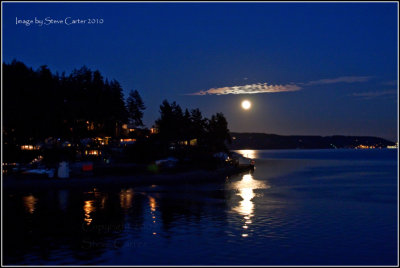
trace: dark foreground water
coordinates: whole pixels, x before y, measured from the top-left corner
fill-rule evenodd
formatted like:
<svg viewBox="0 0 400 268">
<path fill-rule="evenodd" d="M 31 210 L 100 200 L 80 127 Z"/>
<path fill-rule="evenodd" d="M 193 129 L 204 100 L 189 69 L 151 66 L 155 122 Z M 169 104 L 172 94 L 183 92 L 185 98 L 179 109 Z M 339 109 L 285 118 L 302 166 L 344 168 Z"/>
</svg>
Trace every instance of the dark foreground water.
<svg viewBox="0 0 400 268">
<path fill-rule="evenodd" d="M 246 155 L 257 158 L 256 171 L 226 178 L 225 182 L 188 185 L 179 185 L 120 188 L 115 187 L 78 190 L 66 189 L 50 191 L 37 191 L 5 192 L 3 199 L 3 264 L 69 264 L 148 265 L 212 264 L 221 265 L 395 265 L 397 261 L 397 150 L 267 150 L 263 151 L 241 151 Z"/>
</svg>

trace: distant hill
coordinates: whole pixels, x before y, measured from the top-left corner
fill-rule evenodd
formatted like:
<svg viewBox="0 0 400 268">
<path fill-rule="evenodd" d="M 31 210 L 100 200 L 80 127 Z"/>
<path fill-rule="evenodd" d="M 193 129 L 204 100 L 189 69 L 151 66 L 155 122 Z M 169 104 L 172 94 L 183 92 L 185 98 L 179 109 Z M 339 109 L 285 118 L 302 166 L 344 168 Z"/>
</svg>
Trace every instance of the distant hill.
<svg viewBox="0 0 400 268">
<path fill-rule="evenodd" d="M 285 136 L 273 134 L 257 133 L 239 133 L 231 132 L 232 142 L 228 147 L 233 150 L 238 149 L 317 149 L 340 148 L 352 148 L 361 147 L 384 148 L 395 145 L 395 143 L 378 137 L 356 136 L 342 136 L 338 135 L 332 136 Z"/>
</svg>

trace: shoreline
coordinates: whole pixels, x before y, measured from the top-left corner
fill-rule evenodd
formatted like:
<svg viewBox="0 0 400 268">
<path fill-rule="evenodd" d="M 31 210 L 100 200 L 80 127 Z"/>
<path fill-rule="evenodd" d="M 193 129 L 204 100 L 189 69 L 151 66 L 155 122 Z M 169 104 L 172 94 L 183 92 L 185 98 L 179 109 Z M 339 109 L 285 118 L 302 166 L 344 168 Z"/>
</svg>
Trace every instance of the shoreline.
<svg viewBox="0 0 400 268">
<path fill-rule="evenodd" d="M 198 183 L 222 180 L 229 176 L 251 170 L 251 165 L 244 165 L 246 166 L 220 168 L 215 170 L 206 170 L 202 169 L 173 173 L 145 174 L 123 175 L 104 175 L 85 177 L 73 177 L 65 179 L 53 178 L 32 178 L 16 175 L 9 175 L 3 176 L 2 185 L 4 191 L 15 190 L 42 190 L 65 188 L 99 187 L 125 187 L 151 185 L 189 183 L 195 184 Z"/>
</svg>

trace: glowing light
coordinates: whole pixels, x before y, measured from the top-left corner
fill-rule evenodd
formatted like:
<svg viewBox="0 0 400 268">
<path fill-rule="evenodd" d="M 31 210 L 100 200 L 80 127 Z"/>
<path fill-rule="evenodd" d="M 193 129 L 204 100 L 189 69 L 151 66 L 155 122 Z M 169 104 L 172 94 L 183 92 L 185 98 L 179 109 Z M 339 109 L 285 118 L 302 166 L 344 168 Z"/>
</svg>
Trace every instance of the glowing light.
<svg viewBox="0 0 400 268">
<path fill-rule="evenodd" d="M 131 138 L 128 138 L 124 139 L 120 139 L 120 143 L 126 143 L 124 144 L 128 143 L 132 143 L 136 142 L 136 139 Z"/>
<path fill-rule="evenodd" d="M 86 200 L 88 201 L 84 201 L 84 205 L 83 208 L 85 217 L 84 221 L 85 221 L 87 225 L 90 225 L 93 219 L 92 219 L 90 215 L 94 210 L 95 212 L 95 207 L 93 205 L 94 201 L 92 200 Z"/>
<path fill-rule="evenodd" d="M 243 175 L 242 180 L 242 182 L 246 182 L 247 183 L 252 181 L 253 179 L 251 174 L 245 174 L 247 175 Z"/>
<path fill-rule="evenodd" d="M 106 200 L 107 199 L 104 195 L 101 200 L 101 208 L 104 209 Z"/>
<path fill-rule="evenodd" d="M 26 210 L 31 214 L 33 214 L 36 208 L 36 204 L 38 200 L 38 199 L 33 196 L 34 195 L 31 195 L 23 197 L 24 205 Z"/>
<path fill-rule="evenodd" d="M 247 110 L 251 108 L 251 102 L 247 100 L 243 100 L 245 101 L 242 101 L 241 105 L 243 109 Z"/>
<path fill-rule="evenodd" d="M 365 145 L 361 145 L 363 144 L 359 145 L 355 148 L 358 149 L 375 149 L 376 147 L 377 146 L 371 145 L 372 146 Z"/>
<path fill-rule="evenodd" d="M 395 145 L 388 145 L 387 148 L 390 149 L 397 149 L 398 148 L 398 144 L 397 141 Z"/>
<path fill-rule="evenodd" d="M 38 150 L 39 148 L 39 146 L 31 145 L 23 145 L 19 148 L 21 148 L 21 150 Z"/>
<path fill-rule="evenodd" d="M 254 204 L 251 200 L 255 197 L 255 195 L 252 188 L 243 188 L 239 190 L 239 195 L 244 199 L 240 202 L 240 206 L 236 208 L 236 211 L 241 214 L 243 215 L 247 215 L 251 217 L 253 213 L 254 209 Z"/>
<path fill-rule="evenodd" d="M 238 153 L 242 155 L 243 157 L 253 159 L 257 157 L 256 152 L 255 150 L 238 150 Z"/>
<path fill-rule="evenodd" d="M 245 230 L 249 229 L 251 223 L 252 223 L 251 219 L 254 215 L 254 203 L 252 200 L 256 195 L 253 190 L 256 189 L 266 189 L 271 187 L 267 185 L 262 181 L 255 180 L 251 174 L 244 174 L 242 179 L 234 184 L 234 188 L 239 191 L 238 195 L 243 199 L 240 201 L 238 206 L 234 207 L 233 210 L 242 215 L 244 223 L 242 227 Z M 242 237 L 246 237 L 249 235 L 243 232 Z"/>
<path fill-rule="evenodd" d="M 97 150 L 85 150 L 85 155 L 95 155 L 93 156 L 101 155 L 101 151 Z"/>
<path fill-rule="evenodd" d="M 134 193 L 132 189 L 131 188 L 126 190 L 122 189 L 119 195 L 120 195 L 120 202 L 121 208 L 126 209 L 127 209 L 131 208 L 132 204 L 133 195 Z"/>
<path fill-rule="evenodd" d="M 196 146 L 197 144 L 197 139 L 192 139 L 191 141 L 190 139 L 189 145 L 192 146 Z"/>
<path fill-rule="evenodd" d="M 156 211 L 156 207 L 157 205 L 156 201 L 154 197 L 149 196 L 149 202 L 151 211 L 154 212 Z M 153 218 L 155 218 L 154 216 Z"/>
</svg>

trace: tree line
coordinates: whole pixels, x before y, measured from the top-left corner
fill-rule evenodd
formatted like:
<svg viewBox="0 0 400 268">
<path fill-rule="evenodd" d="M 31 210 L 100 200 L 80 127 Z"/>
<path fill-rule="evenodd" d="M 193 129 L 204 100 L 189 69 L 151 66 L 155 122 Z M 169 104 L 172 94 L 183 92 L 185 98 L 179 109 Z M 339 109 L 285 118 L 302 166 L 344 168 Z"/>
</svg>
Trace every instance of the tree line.
<svg viewBox="0 0 400 268">
<path fill-rule="evenodd" d="M 98 135 L 115 136 L 115 127 L 127 121 L 128 117 L 121 86 L 117 81 L 104 79 L 99 71 L 92 71 L 85 66 L 79 69 L 75 69 L 70 75 L 60 74 L 52 74 L 47 66 L 42 66 L 36 71 L 22 63 L 14 60 L 11 64 L 3 64 L 3 116 L 4 136 L 12 136 L 15 142 L 22 144 L 28 142 L 40 141 L 48 137 L 57 137 L 74 140 L 84 137 Z"/>
<path fill-rule="evenodd" d="M 170 103 L 166 100 L 164 100 L 160 107 L 160 118 L 156 120 L 156 126 L 159 128 L 160 138 L 166 145 L 173 143 L 178 145 L 183 142 L 186 145 L 190 145 L 190 140 L 195 140 L 196 144 L 201 147 L 206 147 L 212 151 L 222 151 L 226 150 L 225 141 L 230 142 L 230 137 L 227 120 L 221 112 L 214 115 L 209 119 L 203 116 L 199 108 L 190 110 L 186 109 L 183 111 L 181 107 L 175 102 Z"/>
<path fill-rule="evenodd" d="M 9 64 L 3 63 L 3 138 L 5 144 L 27 144 L 38 142 L 50 137 L 56 137 L 78 143 L 81 138 L 101 136 L 120 137 L 122 124 L 129 124 L 134 127 L 144 129 L 143 114 L 146 107 L 138 91 L 130 91 L 125 101 L 122 87 L 118 81 L 105 79 L 98 70 L 93 71 L 85 66 L 74 70 L 69 75 L 57 73 L 53 74 L 46 65 L 42 66 L 37 70 L 27 67 L 24 63 L 14 60 Z M 225 142 L 230 140 L 228 124 L 223 114 L 219 113 L 212 115 L 210 119 L 205 118 L 199 109 L 183 110 L 176 102 L 169 103 L 166 99 L 160 106 L 160 116 L 154 124 L 159 131 L 149 140 L 159 146 L 158 150 L 166 152 L 170 146 L 181 146 L 183 141 L 188 144 L 195 139 L 197 146 L 209 151 L 215 151 L 226 150 Z"/>
</svg>

